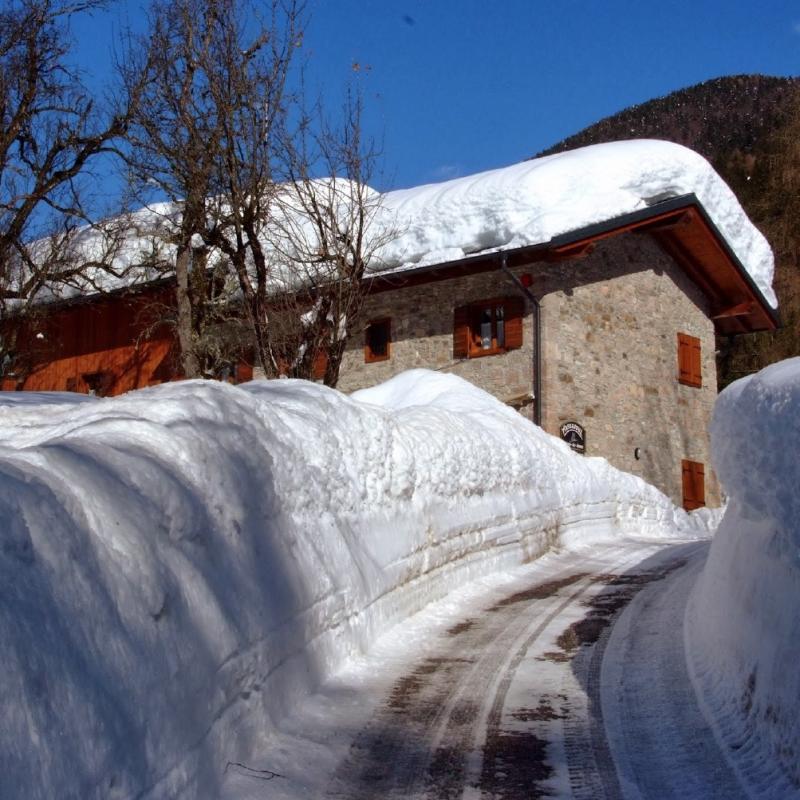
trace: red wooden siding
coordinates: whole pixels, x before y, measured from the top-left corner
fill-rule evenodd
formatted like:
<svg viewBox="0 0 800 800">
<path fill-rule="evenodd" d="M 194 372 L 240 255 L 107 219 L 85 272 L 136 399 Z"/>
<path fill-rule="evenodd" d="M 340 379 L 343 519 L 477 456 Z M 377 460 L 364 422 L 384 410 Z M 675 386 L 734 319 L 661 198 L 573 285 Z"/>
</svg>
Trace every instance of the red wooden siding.
<svg viewBox="0 0 800 800">
<path fill-rule="evenodd" d="M 95 388 L 112 395 L 180 377 L 171 327 L 153 325 L 153 306 L 172 304 L 173 291 L 161 289 L 128 297 L 110 296 L 53 310 L 43 318 L 24 323 L 18 334 L 18 351 L 34 353 L 21 388 L 36 391 L 71 391 L 86 392 Z M 17 378 L 6 376 L 0 388 L 7 390 L 18 388 Z"/>
</svg>

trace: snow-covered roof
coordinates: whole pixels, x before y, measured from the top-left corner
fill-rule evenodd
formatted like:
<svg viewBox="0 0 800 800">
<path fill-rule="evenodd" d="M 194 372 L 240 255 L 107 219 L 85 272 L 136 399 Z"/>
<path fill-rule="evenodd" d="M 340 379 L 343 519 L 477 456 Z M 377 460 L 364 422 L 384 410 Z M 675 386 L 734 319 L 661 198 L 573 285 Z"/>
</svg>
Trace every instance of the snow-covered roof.
<svg viewBox="0 0 800 800">
<path fill-rule="evenodd" d="M 774 260 L 770 246 L 746 215 L 733 192 L 703 157 L 682 145 L 656 140 L 635 140 L 595 145 L 457 179 L 383 194 L 379 223 L 394 226 L 400 233 L 381 250 L 382 268 L 403 269 L 455 260 L 471 254 L 547 243 L 554 237 L 633 212 L 667 199 L 694 194 L 768 302 L 774 307 L 778 305 L 772 286 Z"/>
<path fill-rule="evenodd" d="M 658 140 L 633 140 L 590 146 L 452 180 L 380 194 L 371 190 L 361 193 L 373 208 L 365 239 L 381 243 L 371 249 L 370 272 L 377 274 L 420 268 L 502 250 L 548 244 L 553 238 L 635 212 L 672 198 L 694 195 L 766 300 L 773 308 L 778 306 L 772 286 L 774 259 L 768 242 L 747 217 L 735 195 L 703 157 L 680 145 Z M 119 277 L 95 273 L 93 284 L 108 290 L 152 279 L 154 273 L 144 264 L 153 263 L 154 248 L 168 259 L 171 245 L 165 244 L 180 224 L 180 208 L 173 204 L 159 203 L 136 212 L 125 220 L 125 240 L 114 261 Z M 315 253 L 316 228 L 303 219 L 299 206 L 288 199 L 276 205 L 273 237 L 279 250 L 299 249 L 281 241 L 287 229 L 309 241 L 298 250 Z M 351 198 L 360 194 L 348 190 L 348 182 L 338 179 L 322 179 L 312 184 L 338 206 L 337 213 L 346 219 Z M 100 260 L 104 244 L 96 229 L 89 231 L 76 244 L 87 259 Z M 66 294 L 83 293 L 73 287 Z"/>
</svg>

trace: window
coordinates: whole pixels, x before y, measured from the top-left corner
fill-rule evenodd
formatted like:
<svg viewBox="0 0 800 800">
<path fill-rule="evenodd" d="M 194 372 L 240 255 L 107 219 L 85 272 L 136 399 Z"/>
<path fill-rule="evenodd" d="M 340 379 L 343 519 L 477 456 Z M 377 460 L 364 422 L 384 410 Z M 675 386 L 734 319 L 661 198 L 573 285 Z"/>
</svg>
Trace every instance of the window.
<svg viewBox="0 0 800 800">
<path fill-rule="evenodd" d="M 485 351 L 497 351 L 505 348 L 505 308 L 503 302 L 492 302 L 473 308 L 470 327 L 472 338 L 470 345 L 472 351 L 480 350 Z"/>
<path fill-rule="evenodd" d="M 93 395 L 102 396 L 106 396 L 110 394 L 114 381 L 114 375 L 110 372 L 96 372 L 81 375 L 84 383 L 88 388 L 88 393 Z"/>
<path fill-rule="evenodd" d="M 678 333 L 678 359 L 679 383 L 698 388 L 702 387 L 701 356 L 701 348 L 700 339 L 683 333 Z"/>
<path fill-rule="evenodd" d="M 682 460 L 682 473 L 683 507 L 685 510 L 690 511 L 705 506 L 704 475 L 704 467 L 703 463 L 686 460 Z"/>
<path fill-rule="evenodd" d="M 366 328 L 365 337 L 365 362 L 369 363 L 387 360 L 391 357 L 391 323 L 390 319 L 372 320 Z"/>
<path fill-rule="evenodd" d="M 508 297 L 488 300 L 454 309 L 454 337 L 453 352 L 454 358 L 471 358 L 507 352 L 522 346 L 522 318 L 524 310 L 524 304 L 521 297 Z"/>
</svg>

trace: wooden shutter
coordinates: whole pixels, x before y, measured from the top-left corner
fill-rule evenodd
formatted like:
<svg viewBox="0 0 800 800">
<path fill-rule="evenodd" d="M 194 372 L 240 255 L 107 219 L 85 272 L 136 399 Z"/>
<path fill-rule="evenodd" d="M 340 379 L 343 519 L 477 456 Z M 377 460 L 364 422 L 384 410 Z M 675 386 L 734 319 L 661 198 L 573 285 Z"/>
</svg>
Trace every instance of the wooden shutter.
<svg viewBox="0 0 800 800">
<path fill-rule="evenodd" d="M 524 301 L 522 297 L 518 296 L 513 296 L 504 299 L 503 303 L 505 312 L 505 348 L 508 350 L 522 347 L 523 341 L 523 329 Z"/>
<path fill-rule="evenodd" d="M 461 306 L 454 309 L 453 338 L 453 359 L 469 358 L 470 314 L 470 306 Z"/>
<path fill-rule="evenodd" d="M 315 354 L 312 365 L 312 380 L 323 380 L 326 372 L 328 361 L 327 349 L 322 348 Z"/>
<path fill-rule="evenodd" d="M 684 509 L 688 511 L 705 506 L 704 475 L 704 465 L 699 462 L 695 462 L 688 460 L 682 460 L 682 471 L 683 505 Z"/>
<path fill-rule="evenodd" d="M 241 383 L 249 381 L 253 379 L 253 365 L 243 360 L 237 364 L 236 371 L 236 383 Z"/>
<path fill-rule="evenodd" d="M 700 339 L 683 333 L 678 333 L 678 360 L 679 382 L 683 384 L 699 388 L 702 384 L 701 353 L 701 346 Z"/>
<path fill-rule="evenodd" d="M 700 338 L 691 337 L 690 350 L 690 362 L 692 373 L 692 385 L 698 387 L 702 387 L 701 354 Z"/>
</svg>

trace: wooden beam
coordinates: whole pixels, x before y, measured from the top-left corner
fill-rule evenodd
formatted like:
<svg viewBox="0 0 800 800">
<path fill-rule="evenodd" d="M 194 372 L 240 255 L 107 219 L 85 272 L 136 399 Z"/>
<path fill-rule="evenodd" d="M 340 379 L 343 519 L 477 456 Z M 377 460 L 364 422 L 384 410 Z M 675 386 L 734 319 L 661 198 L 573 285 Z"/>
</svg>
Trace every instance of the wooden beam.
<svg viewBox="0 0 800 800">
<path fill-rule="evenodd" d="M 709 300 L 712 306 L 721 299 L 720 289 L 710 281 L 691 255 L 684 246 L 682 241 L 668 231 L 663 232 L 653 232 L 654 237 L 668 254 L 672 256 L 683 269 L 690 279 L 694 281 Z"/>
<path fill-rule="evenodd" d="M 585 257 L 591 253 L 595 248 L 595 240 L 586 240 L 550 249 L 546 255 L 545 260 L 549 262 L 554 262 L 566 260 L 573 260 Z"/>
<path fill-rule="evenodd" d="M 753 312 L 755 308 L 755 301 L 746 301 L 735 305 L 720 309 L 712 313 L 711 318 L 714 320 L 734 317 L 747 316 Z"/>
<path fill-rule="evenodd" d="M 656 219 L 651 222 L 647 222 L 633 229 L 637 233 L 648 233 L 656 231 L 664 231 L 671 230 L 676 228 L 690 225 L 695 221 L 697 214 L 694 208 L 687 208 L 680 211 Z"/>
</svg>

